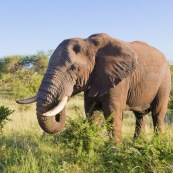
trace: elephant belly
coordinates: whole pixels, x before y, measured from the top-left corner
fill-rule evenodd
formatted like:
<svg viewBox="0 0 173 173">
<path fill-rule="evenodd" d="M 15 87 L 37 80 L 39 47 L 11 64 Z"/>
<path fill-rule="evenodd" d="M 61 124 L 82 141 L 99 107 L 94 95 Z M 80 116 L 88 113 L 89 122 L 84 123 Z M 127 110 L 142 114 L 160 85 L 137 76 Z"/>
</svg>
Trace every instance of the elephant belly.
<svg viewBox="0 0 173 173">
<path fill-rule="evenodd" d="M 145 65 L 141 65 L 144 67 L 139 69 L 138 69 L 131 77 L 129 81 L 129 88 L 127 100 L 126 104 L 128 109 L 135 111 L 141 111 L 150 108 L 151 104 L 153 101 L 160 87 L 163 82 L 164 77 L 166 72 L 165 69 L 166 69 L 166 65 L 164 65 L 159 68 L 153 68 L 154 65 L 145 67 Z M 154 69 L 155 71 L 152 70 Z"/>
<path fill-rule="evenodd" d="M 151 91 L 151 88 L 148 87 L 146 88 L 142 91 L 137 89 L 134 89 L 131 94 L 130 93 L 126 103 L 126 109 L 133 111 L 142 111 L 146 110 L 150 108 L 151 104 L 154 99 L 156 95 L 159 87 L 155 88 L 154 91 Z"/>
</svg>

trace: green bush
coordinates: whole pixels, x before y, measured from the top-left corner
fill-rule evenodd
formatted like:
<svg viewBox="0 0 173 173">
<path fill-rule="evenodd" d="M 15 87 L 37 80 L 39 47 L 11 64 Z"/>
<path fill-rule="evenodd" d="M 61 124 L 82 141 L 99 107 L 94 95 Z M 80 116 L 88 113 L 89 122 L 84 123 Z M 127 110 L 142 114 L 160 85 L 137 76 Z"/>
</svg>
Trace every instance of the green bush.
<svg viewBox="0 0 173 173">
<path fill-rule="evenodd" d="M 91 159 L 94 159 L 95 152 L 102 146 L 104 145 L 104 141 L 108 138 L 105 128 L 100 125 L 96 123 L 94 123 L 92 118 L 83 118 L 85 117 L 79 115 L 77 118 L 68 120 L 68 124 L 65 130 L 61 133 L 54 136 L 54 142 L 58 144 L 61 143 L 62 143 L 65 148 L 69 150 L 73 150 L 74 158 L 75 161 L 75 157 L 77 161 L 80 157 L 80 161 L 84 159 L 85 161 L 86 155 Z"/>
<path fill-rule="evenodd" d="M 15 111 L 13 111 L 6 107 L 2 106 L 0 106 L 0 136 L 3 132 L 3 128 L 4 126 L 7 122 L 9 120 L 8 116 L 14 112 Z"/>
<path fill-rule="evenodd" d="M 18 99 L 22 99 L 26 97 L 30 97 L 37 94 L 38 89 L 40 85 L 42 78 L 42 76 L 40 75 L 32 75 L 34 76 L 29 76 L 31 77 L 25 80 L 23 79 L 24 80 L 17 79 L 11 84 L 12 92 L 13 96 Z"/>
<path fill-rule="evenodd" d="M 115 146 L 114 139 L 109 139 L 106 128 L 97 124 L 93 123 L 92 118 L 86 119 L 80 116 L 73 120 L 70 119 L 68 124 L 63 132 L 52 137 L 49 135 L 44 134 L 42 138 L 42 142 L 46 143 L 53 146 L 57 149 L 58 157 L 59 158 L 58 165 L 62 167 L 65 171 L 63 172 L 99 172 L 108 172 L 112 173 L 117 172 L 129 173 L 148 172 L 173 172 L 173 140 L 171 134 L 167 133 L 157 136 L 149 137 L 145 136 L 133 141 L 131 137 L 126 137 L 123 143 L 118 146 Z"/>
<path fill-rule="evenodd" d="M 146 137 L 140 138 L 137 140 L 133 141 L 129 139 L 126 139 L 122 145 L 118 147 L 115 147 L 113 143 L 109 142 L 105 143 L 105 147 L 100 150 L 101 158 L 102 158 L 102 162 L 104 165 L 105 172 L 120 172 L 127 173 L 132 172 L 130 173 L 147 172 L 169 172 L 171 173 L 173 170 L 173 156 L 172 154 L 173 150 L 173 146 L 172 139 L 169 134 L 165 134 L 160 136 L 155 136 L 151 139 L 146 139 Z"/>
</svg>

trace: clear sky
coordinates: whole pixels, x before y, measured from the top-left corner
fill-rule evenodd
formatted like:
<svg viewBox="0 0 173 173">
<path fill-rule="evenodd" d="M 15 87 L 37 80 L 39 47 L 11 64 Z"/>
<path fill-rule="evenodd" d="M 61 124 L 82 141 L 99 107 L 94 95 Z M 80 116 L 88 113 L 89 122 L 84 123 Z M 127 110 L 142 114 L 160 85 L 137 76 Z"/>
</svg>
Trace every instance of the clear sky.
<svg viewBox="0 0 173 173">
<path fill-rule="evenodd" d="M 173 61 L 173 0 L 0 0 L 0 57 L 8 55 L 29 55 L 34 54 L 41 50 L 45 51 L 56 48 L 60 42 L 67 38 L 80 37 L 85 38 L 92 34 L 102 32 L 107 33 L 113 37 L 126 41 L 130 41 L 139 40 L 144 41 L 153 46 L 161 50 L 169 60 Z"/>
</svg>

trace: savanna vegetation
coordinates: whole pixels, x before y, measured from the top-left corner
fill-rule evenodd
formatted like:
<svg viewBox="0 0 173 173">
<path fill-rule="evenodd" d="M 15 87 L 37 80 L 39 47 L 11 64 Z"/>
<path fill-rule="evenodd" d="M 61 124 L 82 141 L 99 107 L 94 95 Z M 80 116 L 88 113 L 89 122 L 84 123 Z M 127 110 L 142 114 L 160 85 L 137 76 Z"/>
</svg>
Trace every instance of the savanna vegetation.
<svg viewBox="0 0 173 173">
<path fill-rule="evenodd" d="M 133 140 L 134 127 L 135 121 L 134 117 L 131 112 L 126 112 L 123 123 L 123 142 L 120 146 L 115 146 L 113 140 L 108 137 L 107 129 L 112 126 L 103 119 L 102 113 L 91 119 L 85 117 L 83 106 L 83 93 L 71 98 L 67 106 L 67 111 L 68 121 L 65 128 L 61 133 L 54 135 L 50 135 L 43 132 L 39 127 L 35 113 L 35 103 L 29 106 L 16 104 L 14 99 L 21 99 L 36 94 L 44 73 L 46 69 L 51 52 L 39 52 L 38 54 L 30 56 L 10 56 L 0 59 L 0 147 L 0 173 L 48 173 L 52 173 L 56 172 L 61 173 L 86 173 L 90 172 L 103 173 L 113 173 L 117 172 L 124 173 L 129 172 L 133 173 L 152 172 L 173 172 L 173 116 L 171 116 L 173 109 L 173 89 L 171 92 L 167 115 L 165 121 L 165 127 L 166 131 L 163 135 L 155 136 L 153 132 L 151 117 L 149 114 L 147 117 L 147 124 L 144 135 L 137 140 Z M 173 75 L 173 65 L 170 65 L 172 77 Z"/>
</svg>

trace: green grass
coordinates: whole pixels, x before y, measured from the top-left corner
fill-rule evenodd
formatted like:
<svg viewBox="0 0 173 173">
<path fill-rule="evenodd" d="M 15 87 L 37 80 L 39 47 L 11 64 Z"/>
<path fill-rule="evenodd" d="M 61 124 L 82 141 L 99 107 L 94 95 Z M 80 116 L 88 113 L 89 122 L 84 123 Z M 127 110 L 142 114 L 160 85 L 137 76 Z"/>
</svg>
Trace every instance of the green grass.
<svg viewBox="0 0 173 173">
<path fill-rule="evenodd" d="M 144 135 L 137 140 L 132 139 L 134 131 L 135 121 L 134 116 L 130 114 L 126 115 L 123 122 L 123 143 L 119 146 L 115 146 L 113 140 L 109 139 L 105 126 L 105 125 L 92 122 L 95 120 L 89 119 L 85 119 L 83 105 L 82 97 L 80 96 L 70 100 L 67 107 L 68 122 L 64 131 L 59 134 L 53 135 L 49 135 L 43 132 L 39 127 L 35 113 L 35 104 L 29 107 L 18 105 L 12 100 L 1 98 L 1 104 L 7 106 L 12 110 L 16 110 L 13 114 L 9 116 L 10 119 L 3 129 L 4 133 L 0 137 L 0 172 L 7 173 L 65 173 L 86 173 L 90 172 L 103 173 L 113 173 L 117 172 L 124 173 L 150 173 L 148 172 L 160 173 L 164 172 L 169 173 L 173 173 L 173 125 L 170 123 L 166 125 L 166 133 L 157 137 L 153 135 L 152 125 L 150 116 L 148 117 L 145 136 Z M 101 114 L 99 118 L 103 118 Z"/>
</svg>

